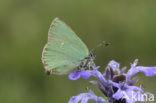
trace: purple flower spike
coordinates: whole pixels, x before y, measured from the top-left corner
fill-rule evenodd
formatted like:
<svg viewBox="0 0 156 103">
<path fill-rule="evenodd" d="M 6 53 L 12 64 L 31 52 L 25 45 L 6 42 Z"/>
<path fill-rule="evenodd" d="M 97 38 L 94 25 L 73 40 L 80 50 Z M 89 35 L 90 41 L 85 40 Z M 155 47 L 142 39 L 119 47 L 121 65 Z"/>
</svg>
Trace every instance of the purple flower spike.
<svg viewBox="0 0 156 103">
<path fill-rule="evenodd" d="M 131 68 L 129 69 L 127 73 L 125 73 L 126 67 L 125 67 L 121 69 L 119 67 L 119 63 L 113 60 L 109 62 L 109 63 L 105 70 L 105 73 L 101 73 L 98 69 L 100 66 L 97 67 L 90 70 L 86 70 L 75 72 L 70 73 L 69 75 L 69 79 L 74 80 L 76 80 L 80 78 L 81 76 L 83 79 L 87 79 L 91 76 L 92 76 L 99 80 L 97 81 L 90 81 L 91 84 L 95 86 L 107 97 L 108 101 L 108 103 L 136 103 L 136 101 L 144 102 L 145 100 L 144 94 L 142 89 L 136 86 L 133 85 L 138 82 L 138 78 L 130 78 L 134 75 L 139 72 L 141 72 L 145 74 L 147 76 L 155 76 L 156 74 L 156 67 L 151 67 L 137 66 L 138 60 L 137 58 L 131 65 Z M 84 103 L 88 103 L 89 100 L 94 102 L 95 103 L 105 103 L 105 101 L 103 98 L 96 96 L 91 90 L 87 93 L 82 93 L 76 96 L 73 96 L 68 103 L 77 103 L 79 102 Z"/>
<path fill-rule="evenodd" d="M 101 97 L 97 97 L 94 93 L 93 91 L 89 90 L 88 93 L 82 93 L 76 96 L 74 96 L 70 99 L 68 103 L 77 103 L 81 101 L 81 103 L 88 103 L 89 100 L 94 102 L 95 103 L 105 103 L 105 100 Z"/>
</svg>

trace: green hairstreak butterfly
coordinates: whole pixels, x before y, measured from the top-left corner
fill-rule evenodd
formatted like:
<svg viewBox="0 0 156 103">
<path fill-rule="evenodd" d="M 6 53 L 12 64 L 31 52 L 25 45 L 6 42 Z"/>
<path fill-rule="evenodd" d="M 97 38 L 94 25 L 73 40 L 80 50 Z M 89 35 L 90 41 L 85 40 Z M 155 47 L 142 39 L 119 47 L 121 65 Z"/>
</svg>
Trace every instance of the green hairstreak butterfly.
<svg viewBox="0 0 156 103">
<path fill-rule="evenodd" d="M 83 42 L 75 33 L 66 23 L 61 20 L 57 18 L 56 18 L 52 21 L 48 34 L 48 41 L 46 45 L 44 47 L 42 54 L 42 61 L 44 65 L 45 71 L 46 69 L 47 74 L 65 74 L 75 70 L 85 69 L 86 68 L 95 67 L 94 61 L 93 61 L 95 57 L 93 53 L 89 51 L 87 47 Z"/>
</svg>

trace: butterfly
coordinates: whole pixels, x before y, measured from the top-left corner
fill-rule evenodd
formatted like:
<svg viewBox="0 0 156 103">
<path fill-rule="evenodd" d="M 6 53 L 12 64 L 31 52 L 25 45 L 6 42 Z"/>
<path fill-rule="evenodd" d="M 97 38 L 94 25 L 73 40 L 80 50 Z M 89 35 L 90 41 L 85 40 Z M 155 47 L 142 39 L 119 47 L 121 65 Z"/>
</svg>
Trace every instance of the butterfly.
<svg viewBox="0 0 156 103">
<path fill-rule="evenodd" d="M 93 68 L 95 67 L 95 63 L 94 62 L 95 56 L 93 52 L 89 52 L 88 48 L 87 47 L 84 43 L 69 26 L 64 22 L 58 18 L 56 18 L 52 21 L 48 34 L 48 40 L 46 44 L 43 49 L 42 56 L 42 60 L 45 70 L 47 74 L 65 74 L 69 73 L 73 71 L 83 70 L 87 68 Z"/>
</svg>

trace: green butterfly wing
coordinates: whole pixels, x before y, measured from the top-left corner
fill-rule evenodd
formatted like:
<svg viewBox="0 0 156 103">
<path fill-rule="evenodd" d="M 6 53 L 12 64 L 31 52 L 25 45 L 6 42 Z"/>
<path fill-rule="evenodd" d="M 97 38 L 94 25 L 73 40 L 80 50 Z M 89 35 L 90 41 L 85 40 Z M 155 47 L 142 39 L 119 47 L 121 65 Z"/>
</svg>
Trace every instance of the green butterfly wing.
<svg viewBox="0 0 156 103">
<path fill-rule="evenodd" d="M 89 55 L 89 53 L 88 49 L 84 43 L 82 41 L 74 32 L 71 28 L 62 21 L 57 18 L 56 17 L 52 23 L 49 30 L 48 35 L 48 41 L 43 50 L 42 57 L 42 61 L 47 72 L 48 71 L 52 71 L 52 73 L 57 74 L 63 74 L 67 73 L 71 71 L 77 66 L 79 66 L 82 60 Z"/>
</svg>

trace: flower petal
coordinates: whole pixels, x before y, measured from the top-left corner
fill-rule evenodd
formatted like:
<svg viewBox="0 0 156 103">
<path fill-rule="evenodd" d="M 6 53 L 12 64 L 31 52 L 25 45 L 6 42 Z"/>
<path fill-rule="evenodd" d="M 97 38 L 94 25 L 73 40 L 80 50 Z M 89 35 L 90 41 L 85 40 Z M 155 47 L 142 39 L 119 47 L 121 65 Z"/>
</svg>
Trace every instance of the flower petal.
<svg viewBox="0 0 156 103">
<path fill-rule="evenodd" d="M 129 86 L 133 86 L 134 84 L 138 82 L 139 78 L 138 80 L 138 77 L 134 77 L 134 78 L 128 81 L 127 83 Z"/>
<path fill-rule="evenodd" d="M 108 84 L 104 77 L 102 73 L 98 71 L 98 68 L 101 66 L 98 66 L 92 70 L 89 70 L 77 72 L 71 72 L 68 77 L 70 80 L 76 80 L 80 78 L 81 76 L 83 79 L 87 79 L 91 76 L 94 76 L 95 77 L 101 82 L 104 87 L 107 87 Z"/>
<path fill-rule="evenodd" d="M 71 72 L 68 77 L 70 80 L 76 80 L 80 78 L 80 72 Z"/>
<path fill-rule="evenodd" d="M 117 62 L 113 60 L 109 62 L 108 66 L 109 66 L 114 70 L 112 71 L 116 71 L 117 69 L 118 73 L 120 71 L 119 68 L 119 63 L 117 63 Z"/>
<path fill-rule="evenodd" d="M 77 97 L 79 96 L 73 96 L 69 101 L 68 103 L 77 103 L 82 99 Z"/>
<path fill-rule="evenodd" d="M 83 79 L 87 79 L 91 76 L 91 72 L 89 70 L 87 71 L 82 71 L 80 74 Z"/>
<path fill-rule="evenodd" d="M 96 81 L 90 81 L 90 83 L 100 89 L 101 92 L 106 96 L 107 96 L 107 92 L 105 88 L 99 83 Z"/>
<path fill-rule="evenodd" d="M 135 103 L 136 100 L 134 99 L 138 98 L 135 96 L 137 96 L 136 92 L 129 89 L 130 90 L 126 90 L 125 98 L 126 96 L 125 100 L 126 98 L 126 103 Z"/>
<path fill-rule="evenodd" d="M 143 72 L 146 76 L 155 76 L 156 74 L 156 67 L 149 67 L 137 66 L 136 68 L 139 72 Z"/>
<path fill-rule="evenodd" d="M 138 67 L 134 67 L 130 69 L 127 73 L 127 81 L 129 81 L 132 76 L 139 72 L 143 72 L 146 76 L 155 76 L 156 74 L 156 67 L 148 67 L 140 66 L 136 66 Z"/>
<path fill-rule="evenodd" d="M 135 59 L 133 63 L 132 62 L 131 67 L 136 67 L 136 66 L 138 63 L 138 59 Z"/>
<path fill-rule="evenodd" d="M 92 70 L 86 70 L 82 71 L 72 72 L 68 75 L 68 78 L 71 80 L 76 80 L 80 78 L 81 77 L 84 79 L 88 79 L 91 75 L 94 76 L 95 76 L 97 70 L 98 72 L 98 68 L 100 68 L 100 66 L 99 66 L 98 66 Z M 96 74 L 96 76 L 97 76 L 97 75 Z"/>
<path fill-rule="evenodd" d="M 74 96 L 70 99 L 68 103 L 77 103 L 81 101 L 81 103 L 87 103 L 89 99 L 91 101 L 92 101 L 96 103 L 105 103 L 105 100 L 103 98 L 99 97 L 96 96 L 93 91 L 92 92 L 90 89 L 88 93 L 82 93 L 76 96 Z"/>
<path fill-rule="evenodd" d="M 114 94 L 113 95 L 113 99 L 114 97 L 117 101 L 118 100 L 122 98 L 124 94 L 122 93 L 125 92 L 120 89 L 118 89 L 118 91 Z"/>
<path fill-rule="evenodd" d="M 88 98 L 85 98 L 81 100 L 81 103 L 87 103 L 88 102 Z"/>
<path fill-rule="evenodd" d="M 140 91 L 136 91 L 138 92 L 132 90 L 127 90 L 126 93 L 129 99 L 126 99 L 126 103 L 135 103 L 137 101 L 144 102 L 145 100 L 144 95 L 143 97 L 144 93 L 143 95 Z"/>
<path fill-rule="evenodd" d="M 120 83 L 112 82 L 114 81 L 109 80 L 110 83 L 115 87 L 120 88 Z"/>
<path fill-rule="evenodd" d="M 143 93 L 143 90 L 140 88 L 136 86 L 129 86 L 127 87 L 133 91 L 139 91 Z"/>
<path fill-rule="evenodd" d="M 93 69 L 96 70 L 97 70 L 101 67 L 99 66 L 98 66 Z"/>
</svg>

